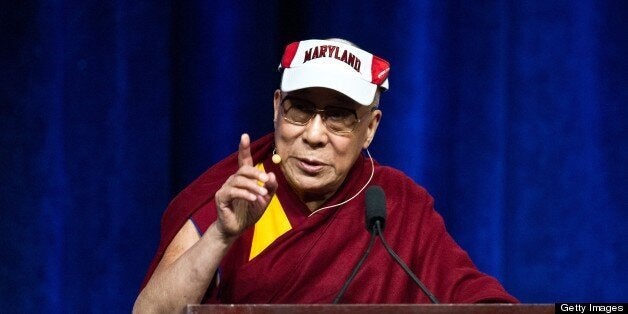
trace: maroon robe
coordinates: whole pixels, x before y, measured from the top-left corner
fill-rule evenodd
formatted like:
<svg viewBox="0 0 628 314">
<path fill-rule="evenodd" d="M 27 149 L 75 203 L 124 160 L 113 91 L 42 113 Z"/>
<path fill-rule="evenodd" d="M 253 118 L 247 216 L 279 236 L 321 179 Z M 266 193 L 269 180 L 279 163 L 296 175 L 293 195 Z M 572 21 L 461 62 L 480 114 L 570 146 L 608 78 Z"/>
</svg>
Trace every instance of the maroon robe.
<svg viewBox="0 0 628 314">
<path fill-rule="evenodd" d="M 274 172 L 277 176 L 279 187 L 277 194 L 292 227 L 249 262 L 253 228 L 247 229 L 233 245 L 220 264 L 218 286 L 212 284 L 204 301 L 226 303 L 331 303 L 366 248 L 370 237 L 365 227 L 365 198 L 363 192 L 354 199 L 341 206 L 323 210 L 310 216 L 310 211 L 298 198 L 289 186 L 279 167 L 270 161 L 274 135 L 270 134 L 251 144 L 254 163 L 263 162 L 266 172 Z M 517 302 L 495 279 L 477 270 L 465 251 L 460 248 L 446 231 L 442 217 L 433 209 L 433 199 L 427 192 L 402 173 L 392 168 L 375 164 L 375 175 L 369 185 L 380 185 L 386 193 L 387 217 L 384 235 L 391 246 L 442 303 L 511 302 Z M 214 195 L 230 175 L 237 171 L 237 154 L 233 154 L 208 170 L 175 198 L 166 211 L 162 220 L 162 239 L 143 286 L 151 275 L 169 243 L 188 218 L 192 219 L 199 231 L 204 232 L 217 217 Z M 389 255 L 378 239 L 369 256 L 342 299 L 345 303 L 430 303 L 428 299 Z M 353 196 L 367 181 L 371 173 L 371 164 L 367 157 L 360 156 L 337 193 L 330 198 L 323 206 L 339 203 Z"/>
</svg>

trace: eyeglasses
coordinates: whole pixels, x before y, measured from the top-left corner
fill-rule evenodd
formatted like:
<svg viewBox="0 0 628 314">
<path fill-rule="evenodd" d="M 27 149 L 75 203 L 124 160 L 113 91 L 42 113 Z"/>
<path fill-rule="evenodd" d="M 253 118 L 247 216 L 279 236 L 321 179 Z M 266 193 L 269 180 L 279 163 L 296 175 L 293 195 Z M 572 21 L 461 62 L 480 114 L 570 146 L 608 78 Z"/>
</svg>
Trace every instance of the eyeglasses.
<svg viewBox="0 0 628 314">
<path fill-rule="evenodd" d="M 290 123 L 301 126 L 307 125 L 316 114 L 320 114 L 324 124 L 329 131 L 336 134 L 347 134 L 352 132 L 360 121 L 355 110 L 334 106 L 328 106 L 323 109 L 317 109 L 315 104 L 307 100 L 291 96 L 286 96 L 281 103 L 283 119 Z"/>
</svg>

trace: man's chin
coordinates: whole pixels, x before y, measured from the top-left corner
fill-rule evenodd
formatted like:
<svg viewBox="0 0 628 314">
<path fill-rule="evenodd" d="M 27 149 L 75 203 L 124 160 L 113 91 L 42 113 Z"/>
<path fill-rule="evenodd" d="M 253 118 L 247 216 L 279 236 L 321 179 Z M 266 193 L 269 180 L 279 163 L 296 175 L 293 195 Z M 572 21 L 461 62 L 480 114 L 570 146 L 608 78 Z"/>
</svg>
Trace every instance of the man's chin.
<svg viewBox="0 0 628 314">
<path fill-rule="evenodd" d="M 319 179 L 311 177 L 307 177 L 303 178 L 299 178 L 299 185 L 295 188 L 298 190 L 297 193 L 303 195 L 307 195 L 311 197 L 317 197 L 324 198 L 328 194 L 332 192 L 331 183 L 326 181 L 323 181 Z"/>
</svg>

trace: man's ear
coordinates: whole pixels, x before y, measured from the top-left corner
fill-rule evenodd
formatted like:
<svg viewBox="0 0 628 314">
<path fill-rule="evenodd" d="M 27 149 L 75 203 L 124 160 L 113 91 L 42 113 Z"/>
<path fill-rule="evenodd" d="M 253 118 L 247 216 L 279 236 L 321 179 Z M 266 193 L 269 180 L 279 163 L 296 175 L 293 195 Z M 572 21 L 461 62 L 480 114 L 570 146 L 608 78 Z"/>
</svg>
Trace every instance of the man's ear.
<svg viewBox="0 0 628 314">
<path fill-rule="evenodd" d="M 276 123 L 278 118 L 280 106 L 281 98 L 281 92 L 278 88 L 277 90 L 275 90 L 273 99 L 274 113 L 273 122 Z"/>
<path fill-rule="evenodd" d="M 375 109 L 371 114 L 371 118 L 367 127 L 367 135 L 365 141 L 363 145 L 363 149 L 367 149 L 375 136 L 378 127 L 382 117 L 382 111 L 378 109 Z"/>
</svg>

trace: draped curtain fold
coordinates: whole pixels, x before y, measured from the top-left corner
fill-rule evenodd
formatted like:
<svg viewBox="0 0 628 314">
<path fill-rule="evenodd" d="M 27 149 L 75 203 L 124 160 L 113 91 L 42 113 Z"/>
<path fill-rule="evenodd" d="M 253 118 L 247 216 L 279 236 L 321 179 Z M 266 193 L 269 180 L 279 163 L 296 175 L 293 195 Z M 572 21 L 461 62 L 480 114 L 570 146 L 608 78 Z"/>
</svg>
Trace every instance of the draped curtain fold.
<svg viewBox="0 0 628 314">
<path fill-rule="evenodd" d="M 498 278 L 510 292 L 524 302 L 589 301 L 625 301 L 628 284 L 627 258 L 628 186 L 628 61 L 628 6 L 620 1 L 518 1 L 470 2 L 448 1 L 399 1 L 392 5 L 378 1 L 318 2 L 299 5 L 291 1 L 43 1 L 2 4 L 0 23 L 3 44 L 0 50 L 0 98 L 1 259 L 0 308 L 12 311 L 129 312 L 158 240 L 160 216 L 170 200 L 206 168 L 236 150 L 240 133 L 247 132 L 256 138 L 272 130 L 272 95 L 279 83 L 278 63 L 285 44 L 301 39 L 343 37 L 391 62 L 390 89 L 382 98 L 383 120 L 370 150 L 375 159 L 403 171 L 431 192 L 451 234 L 483 271 Z"/>
</svg>

